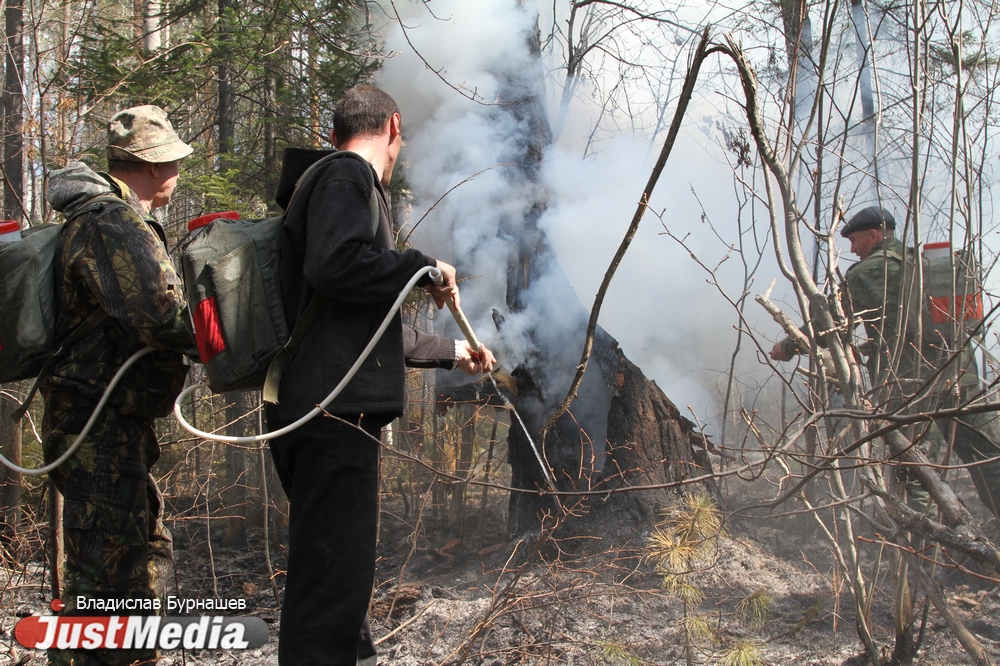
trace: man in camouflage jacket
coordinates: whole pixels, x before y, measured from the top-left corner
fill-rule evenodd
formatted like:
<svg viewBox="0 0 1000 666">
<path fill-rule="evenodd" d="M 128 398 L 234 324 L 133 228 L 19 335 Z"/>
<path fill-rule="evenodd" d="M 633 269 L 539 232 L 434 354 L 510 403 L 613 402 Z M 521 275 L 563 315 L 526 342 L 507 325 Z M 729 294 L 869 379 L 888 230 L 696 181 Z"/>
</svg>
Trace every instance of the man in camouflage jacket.
<svg viewBox="0 0 1000 666">
<path fill-rule="evenodd" d="M 973 353 L 965 351 L 954 357 L 932 343 L 916 340 L 917 325 L 900 325 L 904 247 L 894 236 L 895 220 L 888 211 L 872 205 L 855 214 L 840 232 L 851 241 L 851 251 L 861 259 L 847 270 L 842 295 L 847 316 L 863 323 L 868 341 L 859 348 L 866 357 L 866 365 L 876 402 L 885 404 L 887 411 L 897 408 L 902 397 L 914 394 L 931 380 L 937 384 L 925 397 L 906 408 L 907 412 L 931 412 L 937 409 L 956 407 L 967 402 L 979 389 L 979 378 Z M 958 457 L 966 464 L 982 502 L 993 515 L 1000 519 L 1000 449 L 988 414 L 968 414 L 956 419 L 940 419 L 934 422 L 930 439 L 937 448 L 950 443 Z M 769 355 L 775 360 L 786 361 L 807 350 L 798 349 L 790 337 L 777 342 Z M 944 460 L 944 451 L 931 451 L 932 457 Z M 911 427 L 905 433 L 915 439 L 917 430 Z"/>
<path fill-rule="evenodd" d="M 171 537 L 161 523 L 162 498 L 148 470 L 160 455 L 153 420 L 168 414 L 189 370 L 180 351 L 194 347 L 184 320 L 185 301 L 180 281 L 169 260 L 164 232 L 149 211 L 169 202 L 178 174 L 178 161 L 193 150 L 178 138 L 162 109 L 144 105 L 119 112 L 110 120 L 108 154 L 110 174 L 96 173 L 79 161 L 51 174 L 47 200 L 68 219 L 59 239 L 56 263 L 57 339 L 63 339 L 91 316 L 100 321 L 59 359 L 42 385 L 45 408 L 43 427 L 45 460 L 57 459 L 77 438 L 116 371 L 134 353 L 148 345 L 158 349 L 133 364 L 113 392 L 89 434 L 74 455 L 50 475 L 65 499 L 63 521 L 66 560 L 61 594 L 66 614 L 101 615 L 92 609 L 77 609 L 77 597 L 105 599 L 150 599 L 162 597 L 172 562 Z M 97 650 L 49 650 L 51 665 L 155 663 L 156 651 Z"/>
<path fill-rule="evenodd" d="M 879 384 L 875 378 L 885 379 L 892 365 L 897 366 L 894 373 L 897 377 L 916 378 L 919 363 L 912 354 L 904 354 L 902 363 L 890 364 L 899 329 L 898 316 L 903 246 L 894 236 L 895 222 L 891 214 L 876 207 L 869 207 L 854 216 L 842 230 L 842 235 L 851 241 L 851 251 L 861 260 L 849 267 L 845 275 L 845 288 L 841 293 L 846 312 L 853 312 L 855 321 L 863 323 L 869 341 L 860 348 L 867 358 L 866 363 L 873 386 Z M 773 360 L 790 361 L 794 355 L 808 351 L 799 349 L 791 338 L 785 338 L 776 344 L 770 353 Z M 913 351 L 913 345 L 904 345 L 905 351 Z"/>
</svg>

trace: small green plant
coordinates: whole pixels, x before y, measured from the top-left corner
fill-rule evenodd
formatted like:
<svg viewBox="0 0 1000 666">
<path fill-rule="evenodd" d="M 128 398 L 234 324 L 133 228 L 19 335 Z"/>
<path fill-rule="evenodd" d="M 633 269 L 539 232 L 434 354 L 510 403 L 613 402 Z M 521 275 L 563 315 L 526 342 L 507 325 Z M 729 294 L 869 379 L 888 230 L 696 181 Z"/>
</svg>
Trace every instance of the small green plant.
<svg viewBox="0 0 1000 666">
<path fill-rule="evenodd" d="M 716 635 L 711 626 L 711 615 L 706 613 L 689 615 L 682 620 L 685 635 L 689 637 L 694 644 L 706 644 L 716 641 Z"/>
<path fill-rule="evenodd" d="M 826 605 L 826 599 L 822 596 L 816 598 L 810 606 L 804 610 L 801 618 L 794 626 L 791 633 L 795 634 L 808 624 L 820 616 Z"/>
<path fill-rule="evenodd" d="M 760 645 L 754 641 L 741 641 L 720 653 L 719 657 L 718 666 L 768 666 L 764 660 Z"/>
<path fill-rule="evenodd" d="M 648 557 L 660 573 L 666 575 L 680 574 L 690 570 L 696 562 L 708 556 L 714 549 L 717 539 L 725 534 L 720 510 L 713 500 L 706 494 L 685 493 L 683 501 L 663 511 L 663 519 L 656 525 L 647 543 L 650 553 Z"/>
<path fill-rule="evenodd" d="M 705 597 L 704 593 L 692 580 L 692 574 L 700 564 L 709 559 L 715 551 L 718 538 L 724 534 L 721 512 L 709 495 L 686 493 L 682 501 L 664 511 L 662 520 L 656 525 L 647 542 L 649 553 L 647 557 L 662 577 L 663 588 L 681 601 L 683 610 L 682 621 L 686 661 L 689 666 L 694 663 L 694 646 L 714 641 L 715 637 L 706 617 L 695 612 Z"/>
<path fill-rule="evenodd" d="M 597 641 L 597 646 L 600 657 L 604 662 L 613 666 L 643 666 L 646 662 L 630 654 L 626 646 L 620 642 L 614 641 Z"/>
<path fill-rule="evenodd" d="M 699 605 L 705 598 L 704 592 L 699 588 L 687 582 L 686 577 L 678 575 L 664 575 L 662 586 L 666 590 L 672 595 L 683 602 L 686 606 L 695 607 Z"/>
<path fill-rule="evenodd" d="M 759 629 L 764 627 L 773 611 L 774 599 L 766 588 L 761 588 L 741 600 L 736 607 L 736 614 L 742 624 L 752 628 Z"/>
</svg>

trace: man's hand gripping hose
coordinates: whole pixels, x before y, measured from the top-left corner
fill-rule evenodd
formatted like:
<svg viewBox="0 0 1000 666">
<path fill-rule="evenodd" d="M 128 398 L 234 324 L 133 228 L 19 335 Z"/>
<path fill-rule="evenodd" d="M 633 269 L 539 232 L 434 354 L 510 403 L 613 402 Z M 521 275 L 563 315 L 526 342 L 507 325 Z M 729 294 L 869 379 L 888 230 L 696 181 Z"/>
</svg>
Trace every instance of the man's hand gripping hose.
<svg viewBox="0 0 1000 666">
<path fill-rule="evenodd" d="M 460 306 L 456 305 L 454 297 L 447 300 L 447 305 L 462 333 L 471 347 L 471 355 L 478 363 L 484 363 L 485 349 L 480 342 L 471 325 Z M 523 421 L 513 405 L 499 388 L 493 373 L 497 370 L 495 368 L 487 373 L 497 393 L 517 419 L 532 449 L 550 489 L 555 490 L 555 483 L 549 469 Z M 432 274 L 432 280 L 440 287 L 443 283 L 443 277 L 439 273 L 436 279 Z"/>
</svg>

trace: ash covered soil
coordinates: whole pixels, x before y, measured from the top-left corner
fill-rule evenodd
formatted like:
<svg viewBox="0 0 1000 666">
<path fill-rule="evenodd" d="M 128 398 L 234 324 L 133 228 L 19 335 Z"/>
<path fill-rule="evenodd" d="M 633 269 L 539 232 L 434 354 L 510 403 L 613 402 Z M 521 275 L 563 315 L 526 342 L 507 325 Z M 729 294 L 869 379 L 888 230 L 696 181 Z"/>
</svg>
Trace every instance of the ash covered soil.
<svg viewBox="0 0 1000 666">
<path fill-rule="evenodd" d="M 383 504 L 377 586 L 372 605 L 373 632 L 379 643 L 379 664 L 408 666 L 467 663 L 488 666 L 511 664 L 686 664 L 685 627 L 710 630 L 691 645 L 690 656 L 695 664 L 725 664 L 726 651 L 741 643 L 756 645 L 763 662 L 772 666 L 862 664 L 850 591 L 837 568 L 824 538 L 807 516 L 765 519 L 731 518 L 712 558 L 684 579 L 704 595 L 684 606 L 676 594 L 668 593 L 646 557 L 644 533 L 623 546 L 611 547 L 594 538 L 547 540 L 506 538 L 502 502 L 498 496 L 484 514 L 471 501 L 462 528 L 426 509 L 418 536 L 414 541 L 414 520 L 396 496 Z M 176 597 L 214 598 L 213 579 L 221 599 L 246 599 L 249 614 L 263 618 L 271 632 L 264 647 L 242 651 L 166 651 L 159 663 L 165 666 L 196 664 L 277 665 L 278 612 L 264 554 L 262 533 L 251 532 L 247 548 L 232 548 L 213 542 L 210 557 L 203 521 L 189 520 L 173 526 L 177 572 Z M 44 655 L 18 646 L 12 637 L 16 616 L 47 613 L 49 598 L 40 560 L 4 572 L 0 664 L 45 664 Z M 965 574 L 942 571 L 938 577 L 953 608 L 995 659 L 1000 659 L 1000 588 Z M 928 611 L 917 663 L 951 665 L 971 663 L 933 607 Z M 872 613 L 876 637 L 888 656 L 892 648 L 891 582 L 883 572 Z M 756 624 L 740 617 L 739 601 L 755 595 L 771 599 L 766 617 Z M 279 592 L 283 582 L 284 550 L 279 539 L 272 541 L 271 559 Z"/>
</svg>

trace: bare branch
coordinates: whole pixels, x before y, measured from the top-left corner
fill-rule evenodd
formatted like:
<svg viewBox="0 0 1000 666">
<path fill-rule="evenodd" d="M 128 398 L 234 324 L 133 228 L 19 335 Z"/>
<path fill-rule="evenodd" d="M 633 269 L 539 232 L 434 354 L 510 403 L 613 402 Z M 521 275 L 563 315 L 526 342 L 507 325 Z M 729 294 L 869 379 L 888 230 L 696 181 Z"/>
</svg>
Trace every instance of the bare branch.
<svg viewBox="0 0 1000 666">
<path fill-rule="evenodd" d="M 598 320 L 603 301 L 614 275 L 638 228 L 656 184 L 673 147 L 694 88 L 703 61 L 715 49 L 709 49 L 709 28 L 706 27 L 693 56 L 678 103 L 674 118 L 658 159 L 641 196 L 635 213 L 628 229 L 605 275 L 594 302 L 588 323 L 586 337 L 582 354 L 576 373 L 566 396 L 557 410 L 542 429 L 543 441 L 546 434 L 567 410 L 576 396 L 586 370 L 592 350 Z"/>
</svg>

